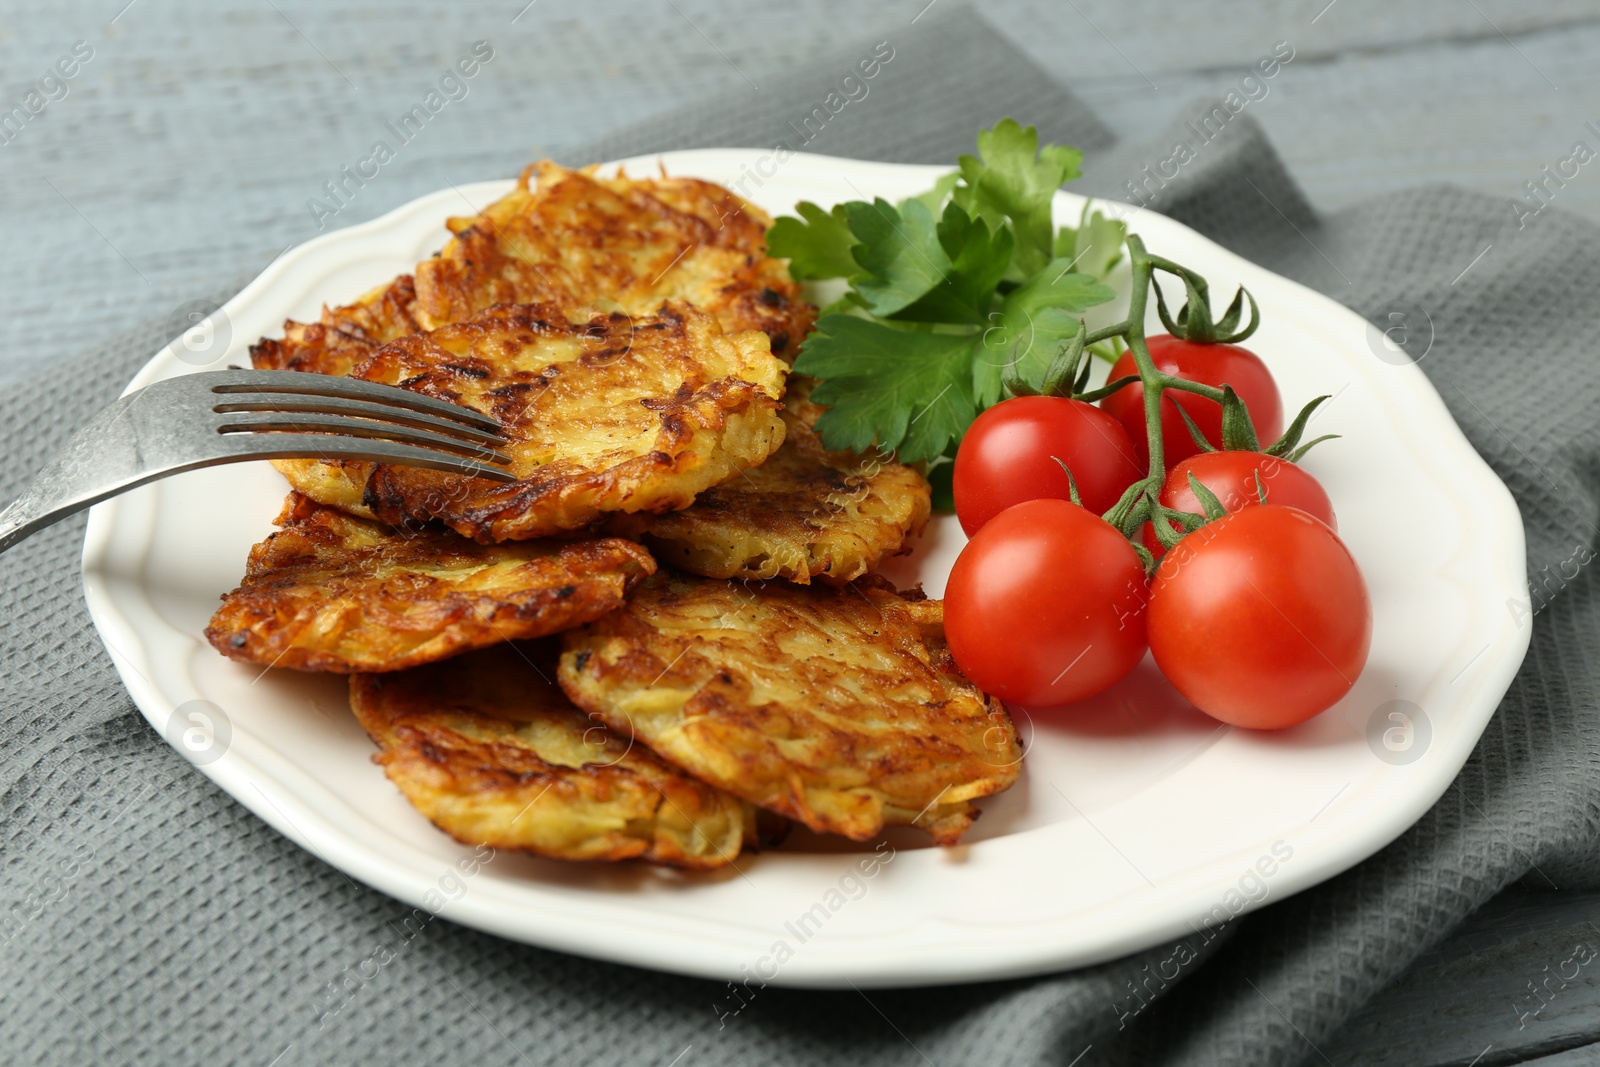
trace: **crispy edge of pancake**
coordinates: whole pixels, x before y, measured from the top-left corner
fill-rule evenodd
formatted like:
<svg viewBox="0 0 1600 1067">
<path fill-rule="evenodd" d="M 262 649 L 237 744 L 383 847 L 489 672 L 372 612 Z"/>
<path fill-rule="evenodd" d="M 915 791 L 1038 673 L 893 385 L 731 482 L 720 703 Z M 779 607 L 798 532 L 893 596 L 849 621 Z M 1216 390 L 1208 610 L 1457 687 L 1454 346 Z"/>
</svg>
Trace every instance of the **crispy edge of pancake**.
<svg viewBox="0 0 1600 1067">
<path fill-rule="evenodd" d="M 772 353 L 790 362 L 815 321 L 816 311 L 790 276 L 785 262 L 767 255 L 764 236 L 772 221 L 766 213 L 721 185 L 693 178 L 598 177 L 595 166 L 576 171 L 546 160 L 526 167 L 512 191 L 473 216 L 452 218 L 446 224 L 454 235 L 438 256 L 417 265 L 417 321 L 430 328 L 465 319 L 495 303 L 570 302 L 613 303 L 632 315 L 648 312 L 666 299 L 687 300 L 716 317 L 728 333 L 754 328 L 768 334 Z M 582 221 L 575 226 L 572 211 L 577 208 Z M 576 251 L 596 253 L 587 261 Z"/>
<path fill-rule="evenodd" d="M 971 801 L 1010 788 L 1020 772 L 1021 748 L 1004 706 L 962 677 L 943 640 L 942 604 L 902 594 L 875 577 L 840 587 L 728 582 L 680 575 L 664 569 L 634 588 L 622 609 L 565 635 L 558 679 L 572 701 L 620 733 L 630 734 L 701 779 L 819 831 L 867 841 L 889 823 L 921 826 L 941 845 L 954 845 L 979 813 Z"/>
<path fill-rule="evenodd" d="M 413 274 L 404 274 L 363 294 L 347 306 L 324 308 L 319 322 L 310 324 L 287 320 L 282 340 L 263 338 L 249 349 L 253 368 L 287 370 L 343 376 L 348 374 L 386 342 L 417 332 L 420 328 L 412 313 L 416 298 Z M 368 464 L 308 459 L 281 459 L 270 461 L 294 485 L 319 500 L 363 517 L 373 517 L 361 501 L 361 492 L 370 468 Z"/>
<path fill-rule="evenodd" d="M 553 684 L 554 651 L 518 642 L 398 673 L 350 676 L 350 702 L 356 717 L 380 750 L 373 758 L 408 801 L 437 827 L 464 844 L 526 851 L 554 859 L 584 861 L 640 860 L 692 869 L 714 869 L 731 863 L 746 843 L 755 844 L 756 812 L 746 802 L 695 779 L 586 717 Z"/>
<path fill-rule="evenodd" d="M 668 176 L 663 166 L 660 177 L 633 179 L 620 169 L 614 178 L 600 180 L 612 188 L 645 194 L 715 226 L 718 234 L 730 229 L 734 239 L 716 243 L 746 257 L 744 263 L 734 267 L 732 283 L 722 287 L 727 299 L 715 311 L 725 330 L 757 329 L 767 334 L 774 354 L 792 364 L 801 343 L 814 327 L 818 309 L 804 297 L 801 286 L 790 275 L 786 261 L 773 257 L 767 252 L 766 235 L 774 221 L 766 211 L 723 185 L 697 178 Z"/>
<path fill-rule="evenodd" d="M 376 520 L 375 516 L 364 500 L 365 487 L 374 464 L 361 461 L 324 461 L 312 459 L 279 459 L 269 461 L 290 483 L 291 491 L 299 493 L 317 502 L 361 518 Z"/>
<path fill-rule="evenodd" d="M 378 465 L 365 483 L 362 501 L 374 516 L 396 525 L 436 519 L 465 535 L 484 542 L 526 539 L 581 529 L 610 513 L 682 509 L 707 488 L 764 459 L 780 446 L 785 427 L 777 411 L 787 367 L 769 352 L 766 336 L 755 330 L 725 336 L 714 318 L 688 304 L 666 303 L 653 318 L 634 318 L 617 312 L 574 323 L 558 304 L 494 307 L 471 320 L 387 344 L 354 372 L 355 377 L 398 385 L 487 413 L 501 422 L 515 482 L 499 483 L 421 468 Z"/>
<path fill-rule="evenodd" d="M 344 376 L 382 344 L 421 329 L 412 313 L 416 299 L 413 275 L 403 274 L 362 294 L 350 304 L 334 308 L 324 307 L 319 321 L 313 324 L 286 320 L 283 340 L 264 338 L 250 348 L 252 365 L 257 369 L 291 370 Z"/>
<path fill-rule="evenodd" d="M 341 673 L 400 670 L 511 639 L 540 637 L 592 620 L 621 605 L 626 589 L 655 570 L 655 562 L 640 545 L 621 539 L 481 545 L 444 530 L 400 531 L 322 506 L 299 494 L 291 494 L 276 522 L 280 528 L 252 548 L 241 585 L 223 597 L 205 632 L 209 642 L 226 657 L 258 666 Z"/>
<path fill-rule="evenodd" d="M 791 375 L 784 399 L 785 440 L 779 450 L 762 463 L 700 494 L 689 508 L 667 513 L 623 515 L 611 521 L 612 532 L 644 540 L 658 559 L 689 572 L 715 578 L 760 579 L 782 578 L 805 585 L 815 578 L 838 582 L 861 578 L 886 557 L 903 552 L 907 540 L 920 534 L 931 514 L 931 491 L 926 479 L 915 470 L 886 458 L 825 450 L 813 426 L 822 409 L 808 400 L 812 381 Z"/>
</svg>

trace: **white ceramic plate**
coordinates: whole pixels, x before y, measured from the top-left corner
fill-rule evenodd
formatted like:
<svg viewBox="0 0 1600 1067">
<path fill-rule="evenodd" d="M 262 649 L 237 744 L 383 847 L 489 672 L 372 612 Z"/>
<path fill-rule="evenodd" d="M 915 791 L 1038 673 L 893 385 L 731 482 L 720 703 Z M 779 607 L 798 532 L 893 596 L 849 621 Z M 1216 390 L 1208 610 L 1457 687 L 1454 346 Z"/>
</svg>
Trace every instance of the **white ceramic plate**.
<svg viewBox="0 0 1600 1067">
<path fill-rule="evenodd" d="M 346 873 L 409 904 L 505 937 L 599 958 L 722 979 L 758 974 L 778 984 L 813 986 L 925 984 L 1029 974 L 1094 963 L 1162 942 L 1318 883 L 1370 855 L 1408 828 L 1449 786 L 1508 686 L 1529 641 L 1505 605 L 1525 592 L 1524 536 L 1511 496 L 1469 446 L 1420 370 L 1385 356 L 1365 320 L 1322 296 L 1244 261 L 1177 223 L 1145 211 L 1131 221 L 1152 250 L 1204 272 L 1220 295 L 1243 282 L 1257 295 L 1265 321 L 1249 345 L 1269 363 L 1290 405 L 1333 393 L 1313 430 L 1345 435 L 1306 460 L 1334 499 L 1342 533 L 1367 574 L 1376 613 L 1371 661 L 1347 700 L 1301 728 L 1266 735 L 1219 726 L 1186 705 L 1149 665 L 1092 705 L 1017 717 L 1029 750 L 1017 787 L 985 803 L 983 817 L 960 848 L 940 851 L 905 833 L 872 850 L 799 834 L 780 850 L 741 858 L 739 870 L 697 877 L 635 865 L 572 865 L 501 853 L 482 866 L 414 811 L 369 760 L 373 747 L 347 711 L 343 679 L 252 670 L 219 657 L 200 636 L 219 595 L 236 585 L 248 548 L 268 530 L 286 485 L 265 462 L 176 476 L 94 508 L 83 557 L 86 598 L 99 632 L 144 716 L 219 785 L 285 835 Z M 325 235 L 284 255 L 218 313 L 212 349 L 179 360 L 180 344 L 156 354 L 129 388 L 172 375 L 246 361 L 249 342 L 407 270 L 443 243 L 443 219 L 482 207 L 511 186 L 502 180 L 431 194 L 367 224 Z M 926 188 L 944 168 L 881 164 L 799 155 L 781 163 L 763 150 L 702 150 L 659 157 L 669 171 L 733 184 L 775 215 L 802 199 L 899 198 Z M 893 576 L 938 594 L 963 536 L 951 519 L 936 521 L 913 559 L 896 563 Z M 1055 201 L 1058 221 L 1076 220 L 1082 199 L 1062 192 Z M 1426 525 L 1399 516 L 1431 514 Z"/>
</svg>

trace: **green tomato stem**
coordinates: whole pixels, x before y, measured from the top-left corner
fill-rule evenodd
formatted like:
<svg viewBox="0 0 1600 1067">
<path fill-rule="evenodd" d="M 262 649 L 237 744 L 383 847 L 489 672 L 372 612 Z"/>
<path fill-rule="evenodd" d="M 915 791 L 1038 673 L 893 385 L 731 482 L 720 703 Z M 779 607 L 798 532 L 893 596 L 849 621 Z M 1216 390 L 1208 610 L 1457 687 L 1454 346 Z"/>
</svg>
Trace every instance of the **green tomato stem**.
<svg viewBox="0 0 1600 1067">
<path fill-rule="evenodd" d="M 1182 391 L 1194 393 L 1217 402 L 1221 403 L 1224 397 L 1224 391 L 1220 388 L 1182 378 L 1177 376 L 1163 374 L 1166 381 L 1166 387 Z"/>
<path fill-rule="evenodd" d="M 1149 483 L 1157 488 L 1164 483 L 1165 473 L 1162 436 L 1161 403 L 1170 376 L 1156 369 L 1146 344 L 1144 326 L 1150 287 L 1153 283 L 1154 264 L 1138 235 L 1130 234 L 1127 240 L 1132 268 L 1132 286 L 1127 317 L 1121 335 L 1133 358 L 1142 384 L 1149 458 Z"/>
<path fill-rule="evenodd" d="M 1122 321 L 1087 333 L 1082 339 L 1085 347 L 1114 337 L 1122 339 L 1133 359 L 1142 390 L 1149 458 L 1148 472 L 1105 517 L 1125 533 L 1139 550 L 1139 527 L 1147 520 L 1154 522 L 1157 539 L 1170 550 L 1180 536 L 1206 522 L 1205 517 L 1165 508 L 1158 499 L 1166 478 L 1161 404 L 1166 390 L 1170 388 L 1204 397 L 1220 404 L 1224 398 L 1224 389 L 1181 378 L 1157 369 L 1147 347 L 1144 325 L 1156 269 L 1196 281 L 1194 288 L 1204 295 L 1204 281 L 1170 260 L 1149 254 L 1138 234 L 1129 234 L 1126 239 L 1131 267 L 1131 287 L 1127 317 Z M 1153 570 L 1155 562 L 1151 557 L 1146 568 Z M 1183 528 L 1175 530 L 1169 519 Z M 1141 550 L 1141 560 L 1150 554 Z"/>
</svg>

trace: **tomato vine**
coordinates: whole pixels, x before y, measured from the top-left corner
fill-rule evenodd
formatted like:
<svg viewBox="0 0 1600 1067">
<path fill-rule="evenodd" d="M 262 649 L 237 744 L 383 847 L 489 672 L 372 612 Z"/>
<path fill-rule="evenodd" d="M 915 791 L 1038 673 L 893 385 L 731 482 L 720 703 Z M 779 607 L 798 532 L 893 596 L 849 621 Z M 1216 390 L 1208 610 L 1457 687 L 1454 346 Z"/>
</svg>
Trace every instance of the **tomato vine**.
<svg viewBox="0 0 1600 1067">
<path fill-rule="evenodd" d="M 1141 543 L 1138 534 L 1148 521 L 1162 547 L 1171 550 L 1184 535 L 1222 516 L 1224 508 L 1214 495 L 1191 476 L 1189 480 L 1204 513 L 1181 511 L 1162 504 L 1159 496 L 1166 479 L 1166 452 L 1163 445 L 1162 404 L 1168 390 L 1188 392 L 1221 405 L 1222 449 L 1260 452 L 1295 462 L 1312 446 L 1336 435 L 1328 435 L 1300 444 L 1311 415 L 1329 396 L 1319 396 L 1304 406 L 1279 440 L 1262 449 L 1247 407 L 1232 388 L 1194 381 L 1158 369 L 1146 344 L 1145 324 L 1152 289 L 1160 320 L 1172 336 L 1200 344 L 1231 344 L 1248 338 L 1259 327 L 1260 315 L 1254 296 L 1242 285 L 1220 320 L 1212 319 L 1207 281 L 1195 271 L 1148 251 L 1137 234 L 1126 237 L 1131 269 L 1131 288 L 1127 315 L 1118 322 L 1090 331 L 1083 318 L 1053 356 L 1038 389 L 1028 384 L 1017 370 L 1021 354 L 1016 345 L 1002 381 L 1011 396 L 1046 395 L 1095 402 L 1136 383 L 1142 386 L 1149 459 L 1147 475 L 1133 483 L 1103 518 L 1129 539 L 1149 572 L 1156 566 L 1153 554 Z M 1120 343 L 1132 357 L 1137 372 L 1089 389 L 1092 347 L 1106 342 Z M 1175 316 L 1170 312 L 1156 276 L 1160 271 L 1182 280 L 1187 298 Z M 1199 449 L 1216 452 L 1217 447 L 1206 439 L 1182 405 L 1174 404 Z"/>
</svg>

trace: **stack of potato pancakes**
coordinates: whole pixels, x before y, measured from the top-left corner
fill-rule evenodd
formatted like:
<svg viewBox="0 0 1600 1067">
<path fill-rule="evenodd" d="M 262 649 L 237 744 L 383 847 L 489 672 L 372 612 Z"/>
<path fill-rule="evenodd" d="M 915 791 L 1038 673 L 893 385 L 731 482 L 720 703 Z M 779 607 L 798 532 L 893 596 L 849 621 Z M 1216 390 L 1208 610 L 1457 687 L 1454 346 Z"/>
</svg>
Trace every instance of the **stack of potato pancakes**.
<svg viewBox="0 0 1600 1067">
<path fill-rule="evenodd" d="M 391 780 L 434 824 L 461 841 L 578 860 L 641 859 L 690 868 L 719 868 L 798 821 L 813 830 L 868 841 L 889 824 L 914 824 L 952 845 L 977 816 L 972 800 L 1007 789 L 1018 776 L 1022 751 L 1005 709 L 961 676 L 943 643 L 941 603 L 899 591 L 871 570 L 920 532 L 930 513 L 924 476 L 890 458 L 824 451 L 807 382 L 787 371 L 816 314 L 763 241 L 769 218 L 722 187 L 698 179 L 605 177 L 544 162 L 527 169 L 513 192 L 475 216 L 447 220 L 452 239 L 416 270 L 251 349 L 255 367 L 350 375 L 475 408 L 501 422 L 515 480 L 505 483 L 413 467 L 307 460 L 276 461 L 293 486 L 274 532 L 252 550 L 241 586 L 225 597 L 206 634 L 223 655 L 256 665 L 350 674 L 351 703 Z"/>
</svg>

